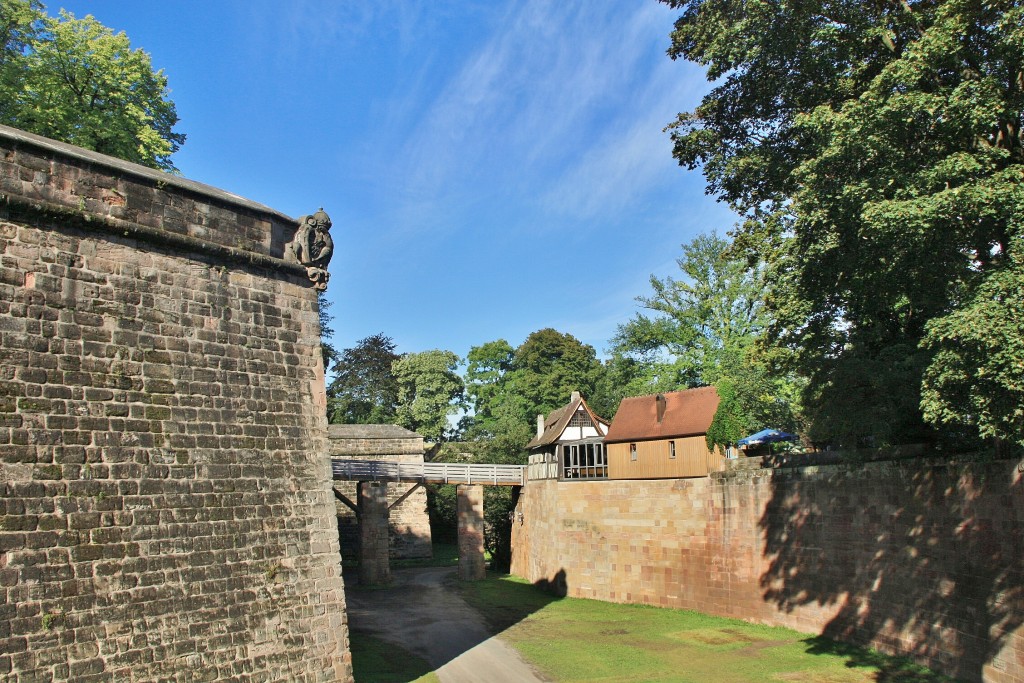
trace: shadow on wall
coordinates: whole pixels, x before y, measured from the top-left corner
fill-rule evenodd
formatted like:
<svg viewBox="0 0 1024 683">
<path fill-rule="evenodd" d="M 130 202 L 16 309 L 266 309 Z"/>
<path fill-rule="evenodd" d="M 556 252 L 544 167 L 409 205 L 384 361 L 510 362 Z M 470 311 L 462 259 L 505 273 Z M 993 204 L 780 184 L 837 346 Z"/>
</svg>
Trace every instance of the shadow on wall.
<svg viewBox="0 0 1024 683">
<path fill-rule="evenodd" d="M 1004 668 L 1000 653 L 1024 619 L 1024 485 L 1010 462 L 946 466 L 920 461 L 840 470 L 829 478 L 803 479 L 799 470 L 775 473 L 771 499 L 759 524 L 765 536 L 765 554 L 770 566 L 760 580 L 764 598 L 786 613 L 817 605 L 835 614 L 821 633 L 827 637 L 905 654 L 959 678 L 980 682 L 985 667 Z"/>
<path fill-rule="evenodd" d="M 563 567 L 550 579 L 541 579 L 533 583 L 533 585 L 560 598 L 565 597 L 568 593 L 567 573 Z"/>
</svg>

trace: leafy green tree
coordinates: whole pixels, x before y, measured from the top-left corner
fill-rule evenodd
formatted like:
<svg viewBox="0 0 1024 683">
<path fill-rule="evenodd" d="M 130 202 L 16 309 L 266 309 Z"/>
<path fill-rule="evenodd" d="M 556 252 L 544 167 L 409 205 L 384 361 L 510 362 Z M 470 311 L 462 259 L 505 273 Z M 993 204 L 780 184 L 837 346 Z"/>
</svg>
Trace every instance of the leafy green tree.
<svg viewBox="0 0 1024 683">
<path fill-rule="evenodd" d="M 466 374 L 466 389 L 473 415 L 467 435 L 474 440 L 474 462 L 525 464 L 527 459 L 526 445 L 534 434 L 537 414 L 545 414 L 565 404 L 576 389 L 588 397 L 598 386 L 603 370 L 594 350 L 571 335 L 546 328 L 533 333 L 515 350 L 505 339 L 489 342 L 469 350 Z M 510 542 L 512 502 L 511 490 L 506 487 L 488 487 L 485 491 L 485 545 L 492 554 L 492 565 L 498 568 L 507 568 L 511 559 Z M 438 517 L 443 513 L 445 498 L 438 494 Z"/>
<path fill-rule="evenodd" d="M 703 169 L 710 191 L 743 215 L 736 242 L 749 257 L 765 263 L 771 340 L 807 379 L 806 408 L 813 427 L 849 443 L 870 435 L 876 443 L 928 438 L 920 407 L 922 376 L 940 378 L 946 371 L 931 364 L 957 355 L 961 336 L 945 334 L 937 320 L 953 316 L 986 287 L 995 289 L 1021 247 L 1022 110 L 1024 103 L 1024 7 L 1018 2 L 898 0 L 855 3 L 831 0 L 790 3 L 730 0 L 665 0 L 680 11 L 669 54 L 703 64 L 716 85 L 693 112 L 682 114 L 672 126 L 675 156 L 682 166 Z M 924 396 L 929 420 L 941 420 L 954 414 L 941 406 L 964 405 L 955 393 L 956 382 L 934 381 Z M 983 385 L 972 399 L 1005 411 L 997 385 Z M 1013 422 L 1012 411 L 991 418 L 989 424 Z"/>
<path fill-rule="evenodd" d="M 329 422 L 347 424 L 364 424 L 393 423 L 396 419 L 398 400 L 398 383 L 392 369 L 393 365 L 400 357 L 395 351 L 395 342 L 381 332 L 358 341 L 355 347 L 344 349 L 339 355 L 334 365 L 335 377 L 327 388 Z"/>
<path fill-rule="evenodd" d="M 729 359 L 719 371 L 714 383 L 720 398 L 720 403 L 706 435 L 708 448 L 736 443 L 739 439 L 765 428 L 772 428 L 799 433 L 805 431 L 800 420 L 800 386 L 793 378 L 782 375 L 770 368 L 754 349 L 744 355 Z"/>
<path fill-rule="evenodd" d="M 514 350 L 506 340 L 501 339 L 471 348 L 467 356 L 467 367 L 464 376 L 467 400 L 473 411 L 469 432 L 471 436 L 493 436 L 499 429 L 498 424 L 504 411 L 501 407 L 508 402 L 509 397 L 507 380 L 512 367 Z"/>
<path fill-rule="evenodd" d="M 0 0 L 0 70 L 6 65 L 18 60 L 24 53 L 33 39 L 44 16 L 41 3 L 36 0 Z"/>
<path fill-rule="evenodd" d="M 178 118 L 162 70 L 154 72 L 149 54 L 140 49 L 133 50 L 125 33 L 115 33 L 90 16 L 80 19 L 62 10 L 58 18 L 41 15 L 38 3 L 4 0 L 0 30 L 4 31 L 4 56 L 0 66 L 0 122 L 38 134 L 162 170 L 175 171 L 170 156 L 183 144 L 186 136 L 173 130 Z"/>
<path fill-rule="evenodd" d="M 707 437 L 709 446 L 725 445 L 762 428 L 796 429 L 798 406 L 794 377 L 770 368 L 770 356 L 764 356 L 757 345 L 770 321 L 763 302 L 764 283 L 762 269 L 752 267 L 732 250 L 730 242 L 712 233 L 701 235 L 682 247 L 684 256 L 676 260 L 683 278 L 650 278 L 654 294 L 637 300 L 654 315 L 640 314 L 619 328 L 613 342 L 613 361 L 631 360 L 636 366 L 623 368 L 633 376 L 624 387 L 632 395 L 710 385 L 717 386 L 721 401 Z"/>
<path fill-rule="evenodd" d="M 521 345 L 513 350 L 506 340 L 493 341 L 470 349 L 466 374 L 466 386 L 474 416 L 470 435 L 483 437 L 510 436 L 510 431 L 525 445 L 534 429 L 537 414 L 545 414 L 566 403 L 574 389 L 587 396 L 593 393 L 604 370 L 592 346 L 583 344 L 573 336 L 548 328 L 531 333 Z"/>
<path fill-rule="evenodd" d="M 613 418 L 623 398 L 649 393 L 650 380 L 648 376 L 650 368 L 632 355 L 621 350 L 614 350 L 610 358 L 602 362 L 602 369 L 591 395 L 586 397 L 588 404 L 597 415 L 606 419 Z"/>
<path fill-rule="evenodd" d="M 1020 447 L 1024 446 L 1024 250 L 1016 249 L 1014 265 L 992 275 L 979 287 L 973 299 L 948 316 L 929 321 L 924 344 L 937 351 L 924 376 L 922 406 L 927 420 L 945 426 L 976 425 L 982 436 L 1002 440 Z"/>
<path fill-rule="evenodd" d="M 577 390 L 585 397 L 593 393 L 602 371 L 601 363 L 597 360 L 595 350 L 569 334 L 547 328 L 531 333 L 516 350 L 512 360 L 510 376 L 508 380 L 508 391 L 519 398 L 517 408 L 527 425 L 534 426 L 537 414 L 546 414 L 568 402 L 572 391 Z"/>
<path fill-rule="evenodd" d="M 458 414 L 465 405 L 463 380 L 457 372 L 460 359 L 455 353 L 442 350 L 430 350 L 422 352 L 405 354 L 393 363 L 392 369 L 398 385 L 398 403 L 396 417 L 398 424 L 420 434 L 428 441 L 442 442 L 454 437 L 454 431 L 449 424 L 449 417 Z"/>
<path fill-rule="evenodd" d="M 743 357 L 764 330 L 767 321 L 762 300 L 764 285 L 760 270 L 749 267 L 745 259 L 738 258 L 729 251 L 730 243 L 714 233 L 700 235 L 682 247 L 683 256 L 676 261 L 683 277 L 679 279 L 650 277 L 653 295 L 638 297 L 637 301 L 654 315 L 638 314 L 626 324 L 620 325 L 612 342 L 613 357 L 626 356 L 640 363 L 643 368 L 630 385 L 635 394 L 707 385 L 715 382 L 723 366 L 732 359 Z"/>
</svg>

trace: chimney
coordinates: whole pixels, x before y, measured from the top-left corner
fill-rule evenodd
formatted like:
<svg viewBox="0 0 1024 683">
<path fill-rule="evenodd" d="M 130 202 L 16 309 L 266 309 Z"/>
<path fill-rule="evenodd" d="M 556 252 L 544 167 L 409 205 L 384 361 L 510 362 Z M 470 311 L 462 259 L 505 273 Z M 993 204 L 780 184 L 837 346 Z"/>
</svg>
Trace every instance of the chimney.
<svg viewBox="0 0 1024 683">
<path fill-rule="evenodd" d="M 660 424 L 663 420 L 667 404 L 667 400 L 663 394 L 658 394 L 656 397 L 656 402 L 657 422 Z"/>
<path fill-rule="evenodd" d="M 545 418 L 543 414 L 537 414 L 537 436 L 538 438 L 542 437 L 545 427 Z"/>
<path fill-rule="evenodd" d="M 580 393 L 578 390 L 574 390 L 573 392 L 572 390 L 570 402 L 574 403 L 580 399 Z"/>
</svg>

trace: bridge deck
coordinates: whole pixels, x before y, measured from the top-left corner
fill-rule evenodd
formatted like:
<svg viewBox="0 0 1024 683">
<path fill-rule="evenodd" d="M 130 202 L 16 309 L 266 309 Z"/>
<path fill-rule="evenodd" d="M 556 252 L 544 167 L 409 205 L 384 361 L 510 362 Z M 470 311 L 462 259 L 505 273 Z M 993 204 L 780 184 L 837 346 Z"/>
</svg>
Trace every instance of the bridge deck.
<svg viewBox="0 0 1024 683">
<path fill-rule="evenodd" d="M 406 463 L 359 459 L 331 458 L 333 478 L 337 480 L 368 481 L 387 481 L 421 483 L 462 484 L 479 484 L 505 486 L 521 486 L 525 484 L 527 466 L 494 464 L 434 463 Z"/>
</svg>

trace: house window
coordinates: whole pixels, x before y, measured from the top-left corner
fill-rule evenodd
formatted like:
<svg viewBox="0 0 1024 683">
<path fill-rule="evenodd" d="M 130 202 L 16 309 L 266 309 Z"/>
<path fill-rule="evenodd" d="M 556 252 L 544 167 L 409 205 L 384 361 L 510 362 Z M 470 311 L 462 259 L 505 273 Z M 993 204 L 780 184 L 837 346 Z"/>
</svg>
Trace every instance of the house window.
<svg viewBox="0 0 1024 683">
<path fill-rule="evenodd" d="M 570 427 L 592 427 L 593 423 L 584 409 L 581 407 L 574 413 L 567 426 Z"/>
<path fill-rule="evenodd" d="M 637 443 L 630 443 L 630 457 L 631 461 L 637 461 Z"/>
<path fill-rule="evenodd" d="M 676 459 L 676 452 L 675 441 L 668 441 L 669 451 L 669 459 Z"/>
</svg>

